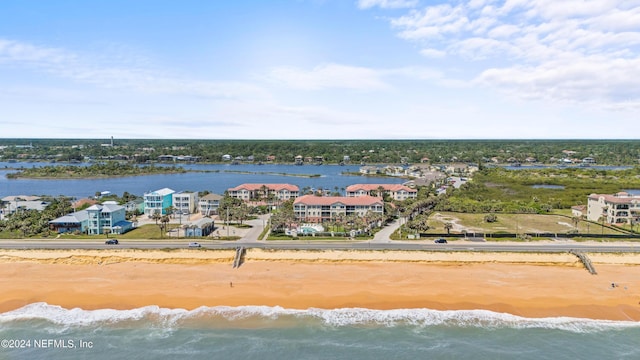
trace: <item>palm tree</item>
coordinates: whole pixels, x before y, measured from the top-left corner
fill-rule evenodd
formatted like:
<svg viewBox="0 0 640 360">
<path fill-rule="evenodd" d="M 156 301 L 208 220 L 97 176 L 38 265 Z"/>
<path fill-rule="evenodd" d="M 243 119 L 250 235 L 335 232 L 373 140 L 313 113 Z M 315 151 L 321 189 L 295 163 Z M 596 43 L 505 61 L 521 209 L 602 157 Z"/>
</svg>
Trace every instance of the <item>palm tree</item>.
<svg viewBox="0 0 640 360">
<path fill-rule="evenodd" d="M 244 219 L 245 221 L 251 211 L 246 203 L 243 203 L 239 205 L 241 206 L 236 207 L 235 211 L 233 213 L 234 216 L 240 223 L 242 226 Z"/>
<path fill-rule="evenodd" d="M 261 198 L 262 200 L 266 200 L 269 196 L 270 192 L 269 193 L 269 189 L 266 184 L 264 184 L 260 187 L 261 191 Z"/>
<path fill-rule="evenodd" d="M 155 219 L 156 226 L 158 223 L 158 222 L 162 217 L 159 212 L 156 211 L 152 213 L 151 217 L 154 221 Z"/>
<path fill-rule="evenodd" d="M 444 228 L 447 232 L 447 234 L 450 234 L 451 229 L 453 228 L 453 224 L 451 222 L 447 222 L 444 224 Z"/>
<path fill-rule="evenodd" d="M 578 229 L 578 225 L 581 220 L 582 219 L 578 216 L 573 216 L 572 218 L 572 222 L 577 233 Z"/>
<path fill-rule="evenodd" d="M 161 231 L 161 237 L 163 237 L 164 233 L 165 231 L 166 233 L 167 225 L 169 222 L 170 221 L 169 216 L 166 215 L 161 217 L 161 223 L 160 227 Z"/>
</svg>

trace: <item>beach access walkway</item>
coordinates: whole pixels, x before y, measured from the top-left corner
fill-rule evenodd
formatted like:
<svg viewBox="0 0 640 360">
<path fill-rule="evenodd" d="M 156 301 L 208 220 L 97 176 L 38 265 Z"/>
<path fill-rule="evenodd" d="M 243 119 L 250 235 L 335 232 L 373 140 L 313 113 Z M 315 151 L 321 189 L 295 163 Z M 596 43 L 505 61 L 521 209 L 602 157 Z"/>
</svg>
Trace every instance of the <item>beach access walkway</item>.
<svg viewBox="0 0 640 360">
<path fill-rule="evenodd" d="M 259 236 L 263 232 L 264 227 L 268 225 L 268 219 L 269 215 L 261 215 L 257 218 L 245 222 L 253 227 L 241 229 L 231 226 L 231 235 L 237 235 L 242 237 L 236 243 L 254 243 L 260 241 Z M 390 237 L 399 227 L 399 220 L 395 220 L 388 224 L 374 235 L 374 238 L 369 242 L 374 243 L 388 243 L 392 241 Z M 225 230 L 220 229 L 220 234 L 225 234 Z"/>
<path fill-rule="evenodd" d="M 246 224 L 251 226 L 251 228 L 247 228 L 237 229 L 232 226 L 233 231 L 235 236 L 237 230 L 237 235 L 242 237 L 236 242 L 241 243 L 252 243 L 260 241 L 259 237 L 268 223 L 269 215 L 259 215 L 258 218 L 246 221 Z"/>
<path fill-rule="evenodd" d="M 371 243 L 388 243 L 392 241 L 390 237 L 400 226 L 400 219 L 396 219 L 391 222 L 384 227 L 374 235 L 374 237 L 371 241 Z"/>
</svg>

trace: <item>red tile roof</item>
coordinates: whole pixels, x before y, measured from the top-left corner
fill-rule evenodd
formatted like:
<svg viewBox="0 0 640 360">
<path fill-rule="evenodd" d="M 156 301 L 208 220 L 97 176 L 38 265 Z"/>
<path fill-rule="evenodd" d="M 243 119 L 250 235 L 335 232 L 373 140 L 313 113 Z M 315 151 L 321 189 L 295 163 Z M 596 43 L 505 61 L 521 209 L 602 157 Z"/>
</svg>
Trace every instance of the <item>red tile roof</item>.
<svg viewBox="0 0 640 360">
<path fill-rule="evenodd" d="M 383 201 L 378 197 L 367 196 L 355 197 L 331 196 L 323 196 L 306 195 L 299 197 L 294 201 L 294 205 L 296 204 L 315 205 L 332 205 L 338 203 L 351 206 L 368 206 L 378 204 L 382 205 Z"/>
<path fill-rule="evenodd" d="M 640 196 L 636 195 L 631 195 L 625 192 L 620 192 L 614 195 L 608 194 L 593 194 L 589 195 L 589 199 L 598 200 L 601 196 L 607 202 L 617 204 L 626 204 L 634 202 L 640 202 Z"/>
<path fill-rule="evenodd" d="M 298 186 L 290 184 L 242 184 L 233 188 L 229 188 L 228 191 L 248 190 L 249 191 L 258 191 L 262 190 L 262 187 L 265 186 L 270 190 L 277 191 L 283 190 L 294 191 L 299 191 Z"/>
<path fill-rule="evenodd" d="M 417 190 L 408 187 L 404 185 L 398 184 L 354 184 L 347 187 L 345 191 L 352 192 L 362 190 L 369 191 L 373 190 L 377 191 L 381 186 L 384 190 L 388 191 L 392 191 L 396 192 L 402 190 L 409 192 L 417 192 Z"/>
<path fill-rule="evenodd" d="M 86 204 L 88 204 L 93 205 L 98 203 L 98 201 L 93 199 L 85 198 L 83 198 L 78 200 L 74 203 L 72 205 L 73 208 L 77 208 L 81 207 Z"/>
</svg>

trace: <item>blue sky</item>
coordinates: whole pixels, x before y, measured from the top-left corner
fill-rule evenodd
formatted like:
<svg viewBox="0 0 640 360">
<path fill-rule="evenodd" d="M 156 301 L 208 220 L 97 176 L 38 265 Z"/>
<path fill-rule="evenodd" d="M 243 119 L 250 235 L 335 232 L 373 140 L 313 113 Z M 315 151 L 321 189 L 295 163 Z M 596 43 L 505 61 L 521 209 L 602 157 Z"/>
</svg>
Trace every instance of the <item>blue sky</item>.
<svg viewBox="0 0 640 360">
<path fill-rule="evenodd" d="M 4 0 L 0 1 L 0 138 L 147 138 L 244 139 L 526 139 L 534 138 L 637 139 L 640 129 L 640 0 L 471 0 L 449 1 L 403 0 L 150 1 Z"/>
</svg>

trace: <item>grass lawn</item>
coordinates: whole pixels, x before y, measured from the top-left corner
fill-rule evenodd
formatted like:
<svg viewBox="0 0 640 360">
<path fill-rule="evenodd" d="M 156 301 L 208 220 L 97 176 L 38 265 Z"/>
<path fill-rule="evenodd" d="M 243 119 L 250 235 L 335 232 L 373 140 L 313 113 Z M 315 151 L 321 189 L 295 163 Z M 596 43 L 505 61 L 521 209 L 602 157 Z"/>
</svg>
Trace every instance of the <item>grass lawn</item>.
<svg viewBox="0 0 640 360">
<path fill-rule="evenodd" d="M 496 233 L 500 232 L 517 233 L 535 233 L 539 232 L 564 233 L 574 230 L 574 226 L 570 217 L 558 215 L 522 214 L 497 214 L 497 221 L 493 223 L 488 223 L 484 222 L 484 214 L 438 212 L 431 215 L 429 219 L 429 225 L 431 228 L 427 233 L 441 233 L 445 232 L 444 225 L 447 221 L 455 225 L 451 233 L 460 233 L 464 228 L 469 232 L 475 232 Z M 581 233 L 602 234 L 620 234 L 622 233 L 598 224 L 585 221 L 580 221 L 578 225 L 578 231 Z"/>
<path fill-rule="evenodd" d="M 124 234 L 109 234 L 109 238 L 126 239 L 152 239 L 156 240 L 161 239 L 175 239 L 175 237 L 171 237 L 165 234 L 161 234 L 159 225 L 151 224 L 147 224 L 136 228 Z M 107 235 L 85 235 L 61 234 L 59 239 L 78 239 L 106 239 Z M 167 231 L 178 228 L 179 228 L 179 224 L 167 224 Z M 184 234 L 182 229 L 180 230 L 182 237 Z"/>
</svg>

